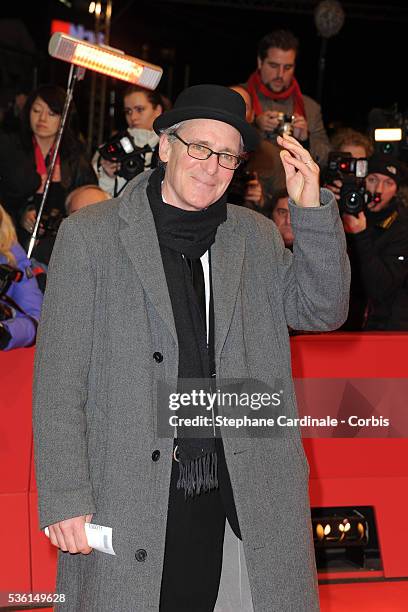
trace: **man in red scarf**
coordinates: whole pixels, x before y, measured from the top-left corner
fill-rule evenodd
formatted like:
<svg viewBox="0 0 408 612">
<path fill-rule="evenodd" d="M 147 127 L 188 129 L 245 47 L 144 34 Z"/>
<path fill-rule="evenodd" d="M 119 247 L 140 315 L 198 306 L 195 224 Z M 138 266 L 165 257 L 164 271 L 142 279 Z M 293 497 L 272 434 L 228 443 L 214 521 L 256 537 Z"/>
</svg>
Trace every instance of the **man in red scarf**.
<svg viewBox="0 0 408 612">
<path fill-rule="evenodd" d="M 251 96 L 255 113 L 255 123 L 265 138 L 275 143 L 281 124 L 280 113 L 292 118 L 293 136 L 302 142 L 303 146 L 309 150 L 316 161 L 321 165 L 325 165 L 329 150 L 329 141 L 323 123 L 320 107 L 313 99 L 302 94 L 298 83 L 294 75 L 296 58 L 298 51 L 299 42 L 292 32 L 285 30 L 277 30 L 263 37 L 258 46 L 257 70 L 250 76 L 246 85 Z"/>
</svg>

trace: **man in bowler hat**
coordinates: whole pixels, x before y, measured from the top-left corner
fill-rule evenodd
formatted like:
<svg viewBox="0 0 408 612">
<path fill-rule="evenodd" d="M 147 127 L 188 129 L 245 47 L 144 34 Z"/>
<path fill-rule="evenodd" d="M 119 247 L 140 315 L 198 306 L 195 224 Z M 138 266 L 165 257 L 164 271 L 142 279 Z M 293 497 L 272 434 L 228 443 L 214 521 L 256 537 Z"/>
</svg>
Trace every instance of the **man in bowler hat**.
<svg viewBox="0 0 408 612">
<path fill-rule="evenodd" d="M 163 407 L 155 403 L 157 385 L 165 381 L 175 392 L 183 379 L 253 378 L 271 387 L 278 378 L 285 388 L 284 414 L 293 417 L 297 415 L 291 371 L 288 329 L 331 330 L 341 325 L 347 315 L 349 270 L 343 230 L 333 194 L 319 187 L 319 168 L 308 152 L 290 135 L 280 139 L 294 235 L 293 253 L 286 249 L 274 223 L 253 211 L 227 204 L 225 192 L 246 151 L 256 147 L 256 133 L 245 119 L 245 103 L 237 92 L 218 85 L 196 85 L 182 92 L 171 109 L 155 120 L 161 166 L 132 180 L 119 198 L 83 209 L 63 222 L 53 251 L 36 355 L 34 395 L 35 452 L 41 529 L 48 525 L 51 543 L 59 548 L 57 591 L 67 595 L 63 610 L 94 612 L 206 612 L 229 609 L 262 612 L 314 612 L 319 608 L 308 494 L 308 467 L 298 429 L 280 437 L 231 437 L 222 425 L 219 436 L 183 437 L 178 429 L 172 437 L 160 437 L 156 425 Z M 248 601 L 243 603 L 240 582 L 220 580 L 227 567 L 225 541 L 233 537 L 248 579 Z M 113 556 L 89 548 L 84 526 L 88 522 L 112 528 Z"/>
</svg>

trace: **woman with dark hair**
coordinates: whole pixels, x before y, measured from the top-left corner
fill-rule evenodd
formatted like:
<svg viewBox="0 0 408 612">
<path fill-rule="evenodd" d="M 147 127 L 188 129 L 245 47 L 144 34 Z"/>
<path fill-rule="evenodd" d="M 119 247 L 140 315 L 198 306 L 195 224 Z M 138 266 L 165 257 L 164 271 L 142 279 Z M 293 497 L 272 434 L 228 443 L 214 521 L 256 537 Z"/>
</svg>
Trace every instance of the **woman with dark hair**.
<svg viewBox="0 0 408 612">
<path fill-rule="evenodd" d="M 23 110 L 20 134 L 3 135 L 0 139 L 0 194 L 6 208 L 15 222 L 19 241 L 23 246 L 27 247 L 36 219 L 54 149 L 56 137 L 59 129 L 66 95 L 63 89 L 54 85 L 43 85 L 30 94 Z M 91 183 L 96 184 L 97 179 L 90 163 L 86 158 L 83 144 L 72 128 L 72 118 L 75 110 L 71 109 L 65 127 L 42 219 L 39 239 L 33 252 L 33 257 L 44 264 L 48 264 L 56 234 L 60 223 L 65 214 L 64 202 L 68 193 L 78 186 Z"/>
<path fill-rule="evenodd" d="M 123 94 L 123 102 L 124 112 L 127 123 L 130 128 L 134 128 L 152 130 L 153 123 L 154 119 L 162 113 L 164 105 L 161 94 L 155 90 L 148 90 L 142 87 L 135 85 L 130 85 L 125 90 Z"/>
<path fill-rule="evenodd" d="M 153 121 L 164 111 L 164 102 L 160 92 L 152 91 L 136 85 L 130 85 L 123 92 L 123 110 L 127 125 L 127 132 L 133 140 L 135 146 L 142 148 L 148 146 L 149 150 L 143 154 L 141 169 L 146 170 L 157 166 L 157 147 L 159 138 L 153 129 Z M 136 175 L 137 171 L 126 172 L 120 162 L 104 159 L 98 150 L 93 159 L 93 164 L 97 173 L 100 187 L 114 196 L 118 195 L 126 185 L 128 181 Z"/>
</svg>

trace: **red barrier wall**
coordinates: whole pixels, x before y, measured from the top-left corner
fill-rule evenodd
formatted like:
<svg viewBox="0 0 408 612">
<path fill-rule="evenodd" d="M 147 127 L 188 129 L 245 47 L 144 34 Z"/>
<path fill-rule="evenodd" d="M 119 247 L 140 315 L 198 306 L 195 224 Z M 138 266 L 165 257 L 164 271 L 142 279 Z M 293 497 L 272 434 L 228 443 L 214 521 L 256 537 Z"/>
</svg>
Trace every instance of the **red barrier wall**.
<svg viewBox="0 0 408 612">
<path fill-rule="evenodd" d="M 31 413 L 31 390 L 34 349 L 23 349 L 0 354 L 0 539 L 4 553 L 0 561 L 0 591 L 49 592 L 54 591 L 56 552 L 38 526 L 32 446 Z M 408 439 L 306 439 L 304 444 L 311 468 L 310 493 L 312 506 L 374 506 L 377 519 L 384 577 L 408 577 L 408 529 L 405 519 L 405 509 L 408 504 Z M 408 334 L 385 333 L 381 334 L 332 334 L 292 337 L 293 375 L 298 378 L 375 377 L 408 378 Z"/>
<path fill-rule="evenodd" d="M 404 517 L 408 501 L 408 439 L 383 438 L 379 439 L 304 439 L 304 445 L 311 469 L 310 488 L 311 507 L 350 506 L 373 506 L 377 523 L 383 569 L 382 574 L 385 578 L 408 577 L 408 527 Z M 408 378 L 408 333 L 361 333 L 338 333 L 292 337 L 292 358 L 293 374 L 295 378 Z M 329 574 L 324 577 L 336 578 L 340 575 Z"/>
<path fill-rule="evenodd" d="M 3 552 L 0 563 L 0 591 L 5 590 L 31 591 L 30 528 L 28 495 L 30 476 L 30 461 L 32 446 L 31 419 L 31 395 L 33 350 L 29 349 L 0 354 L 0 524 L 0 538 Z"/>
</svg>

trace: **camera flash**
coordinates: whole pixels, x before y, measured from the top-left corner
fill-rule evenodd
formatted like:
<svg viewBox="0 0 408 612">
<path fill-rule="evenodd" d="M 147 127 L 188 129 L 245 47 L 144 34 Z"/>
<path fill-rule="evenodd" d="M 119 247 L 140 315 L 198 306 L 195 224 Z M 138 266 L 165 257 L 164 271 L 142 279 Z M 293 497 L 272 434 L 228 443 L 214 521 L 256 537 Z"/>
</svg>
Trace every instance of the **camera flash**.
<svg viewBox="0 0 408 612">
<path fill-rule="evenodd" d="M 402 140 L 402 128 L 376 128 L 375 131 L 375 142 L 397 142 Z"/>
</svg>

